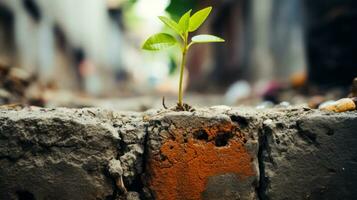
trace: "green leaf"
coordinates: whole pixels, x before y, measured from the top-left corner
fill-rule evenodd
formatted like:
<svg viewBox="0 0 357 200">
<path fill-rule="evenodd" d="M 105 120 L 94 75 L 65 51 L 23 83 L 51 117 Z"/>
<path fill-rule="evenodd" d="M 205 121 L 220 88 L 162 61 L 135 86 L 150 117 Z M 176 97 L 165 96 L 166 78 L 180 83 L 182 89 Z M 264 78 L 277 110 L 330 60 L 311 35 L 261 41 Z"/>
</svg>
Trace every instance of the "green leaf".
<svg viewBox="0 0 357 200">
<path fill-rule="evenodd" d="M 181 30 L 179 25 L 174 21 L 171 19 L 164 16 L 159 16 L 159 19 L 165 24 L 179 34 L 181 34 L 182 30 Z"/>
<path fill-rule="evenodd" d="M 174 45 L 178 42 L 177 41 L 172 35 L 165 33 L 158 33 L 148 38 L 145 42 L 142 47 L 142 49 L 153 51 L 155 51 L 165 49 Z"/>
<path fill-rule="evenodd" d="M 182 32 L 182 33 L 186 33 L 188 31 L 190 19 L 190 15 L 192 10 L 190 10 L 187 12 L 180 18 L 179 23 L 178 23 Z"/>
<path fill-rule="evenodd" d="M 203 43 L 220 42 L 225 42 L 225 40 L 219 37 L 212 35 L 199 35 L 192 37 L 192 42 L 195 43 Z"/>
<path fill-rule="evenodd" d="M 196 30 L 202 25 L 209 15 L 212 9 L 212 7 L 208 7 L 203 9 L 199 11 L 198 10 L 195 14 L 194 13 L 190 19 L 189 26 L 189 31 L 192 32 Z"/>
</svg>

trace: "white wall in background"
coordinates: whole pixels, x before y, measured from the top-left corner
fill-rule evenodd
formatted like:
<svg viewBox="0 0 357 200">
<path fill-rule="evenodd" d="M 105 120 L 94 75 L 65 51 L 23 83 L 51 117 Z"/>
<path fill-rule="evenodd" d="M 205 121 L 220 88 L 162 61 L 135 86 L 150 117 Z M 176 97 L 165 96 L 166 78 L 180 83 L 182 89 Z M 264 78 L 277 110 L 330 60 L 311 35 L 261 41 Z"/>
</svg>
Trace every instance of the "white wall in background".
<svg viewBox="0 0 357 200">
<path fill-rule="evenodd" d="M 110 19 L 107 12 L 106 1 L 102 0 L 35 0 L 41 10 L 42 18 L 40 22 L 36 23 L 26 12 L 22 4 L 22 0 L 0 0 L 0 2 L 8 7 L 14 12 L 15 18 L 16 44 L 19 55 L 20 65 L 30 71 L 39 73 L 42 80 L 50 80 L 55 76 L 60 75 L 54 73 L 55 61 L 55 52 L 53 28 L 56 23 L 62 28 L 71 46 L 83 49 L 90 60 L 94 63 L 97 68 L 98 76 L 103 79 L 95 84 L 103 83 L 101 87 L 88 85 L 87 89 L 96 88 L 91 92 L 96 93 L 100 90 L 113 84 L 114 77 L 113 73 L 113 69 L 122 67 L 122 53 L 123 37 L 119 27 L 115 25 Z"/>
</svg>

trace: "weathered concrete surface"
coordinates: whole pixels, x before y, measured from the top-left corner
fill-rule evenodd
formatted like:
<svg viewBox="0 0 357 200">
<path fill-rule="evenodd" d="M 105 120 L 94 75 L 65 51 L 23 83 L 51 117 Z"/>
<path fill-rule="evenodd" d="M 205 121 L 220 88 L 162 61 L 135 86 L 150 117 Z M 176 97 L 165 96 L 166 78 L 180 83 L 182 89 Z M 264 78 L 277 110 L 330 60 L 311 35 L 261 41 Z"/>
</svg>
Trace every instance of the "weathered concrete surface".
<svg viewBox="0 0 357 200">
<path fill-rule="evenodd" d="M 262 199 L 357 199 L 357 192 L 356 188 L 357 180 L 357 112 L 350 112 L 338 114 L 334 113 L 308 112 L 304 113 L 292 111 L 276 112 L 264 121 L 261 143 L 262 149 L 260 156 L 263 177 L 262 182 Z"/>
<path fill-rule="evenodd" d="M 336 113 L 328 113 L 300 107 L 260 110 L 245 108 L 218 107 L 199 109 L 193 112 L 175 112 L 167 110 L 154 110 L 142 113 L 113 111 L 96 109 L 50 109 L 26 108 L 19 110 L 0 109 L 0 199 L 104 199 L 108 200 L 121 199 L 208 199 L 355 199 L 357 194 L 354 188 L 357 183 L 357 112 Z"/>
<path fill-rule="evenodd" d="M 91 109 L 74 110 L 64 109 L 25 109 L 18 111 L 0 110 L 0 199 L 77 199 L 114 199 L 122 188 L 116 186 L 122 175 L 125 183 L 131 184 L 137 172 L 136 166 L 141 164 L 136 156 L 142 152 L 143 134 L 144 130 L 140 125 L 133 130 L 128 127 L 131 123 L 130 118 L 137 119 L 137 115 L 129 113 L 123 114 L 115 114 L 110 111 Z M 122 165 L 109 167 L 109 161 L 117 161 Z M 123 138 L 122 130 L 126 130 Z M 122 127 L 123 122 L 127 127 Z"/>
<path fill-rule="evenodd" d="M 252 125 L 250 131 L 242 131 L 242 125 L 246 126 L 249 124 L 240 124 L 232 120 L 230 116 L 226 113 L 230 108 L 225 109 L 217 109 L 201 110 L 194 112 L 164 112 L 151 117 L 149 129 L 148 144 L 149 149 L 148 154 L 147 172 L 147 184 L 151 191 L 154 198 L 159 200 L 184 199 L 222 199 L 256 199 L 257 197 L 255 190 L 257 186 L 259 177 L 257 156 L 258 150 L 258 133 Z"/>
</svg>

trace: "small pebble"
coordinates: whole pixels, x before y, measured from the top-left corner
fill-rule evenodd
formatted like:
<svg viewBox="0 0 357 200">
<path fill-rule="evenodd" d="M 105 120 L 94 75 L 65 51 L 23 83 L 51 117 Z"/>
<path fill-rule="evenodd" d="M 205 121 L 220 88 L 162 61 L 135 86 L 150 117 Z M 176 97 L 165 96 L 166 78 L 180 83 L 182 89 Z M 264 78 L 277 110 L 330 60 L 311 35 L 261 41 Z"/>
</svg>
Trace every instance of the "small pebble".
<svg viewBox="0 0 357 200">
<path fill-rule="evenodd" d="M 266 126 L 272 126 L 273 124 L 273 120 L 272 119 L 268 119 L 266 120 L 262 123 Z"/>
<path fill-rule="evenodd" d="M 336 112 L 344 112 L 349 111 L 356 110 L 356 105 L 353 99 L 349 98 L 343 98 L 333 103 L 325 105 L 321 105 L 320 108 L 322 110 Z"/>
<path fill-rule="evenodd" d="M 336 101 L 331 100 L 327 100 L 329 101 L 326 101 L 320 104 L 318 108 L 321 109 L 322 109 L 328 106 L 333 105 L 334 105 Z"/>
<path fill-rule="evenodd" d="M 292 104 L 288 103 L 290 102 L 285 101 L 281 102 L 278 106 L 279 107 L 288 107 Z"/>
<path fill-rule="evenodd" d="M 224 105 L 218 105 L 210 107 L 211 109 L 218 110 L 228 111 L 231 110 L 231 107 Z"/>
<path fill-rule="evenodd" d="M 260 109 L 271 108 L 274 106 L 274 103 L 270 101 L 265 101 L 261 103 L 256 106 L 256 109 Z"/>
</svg>

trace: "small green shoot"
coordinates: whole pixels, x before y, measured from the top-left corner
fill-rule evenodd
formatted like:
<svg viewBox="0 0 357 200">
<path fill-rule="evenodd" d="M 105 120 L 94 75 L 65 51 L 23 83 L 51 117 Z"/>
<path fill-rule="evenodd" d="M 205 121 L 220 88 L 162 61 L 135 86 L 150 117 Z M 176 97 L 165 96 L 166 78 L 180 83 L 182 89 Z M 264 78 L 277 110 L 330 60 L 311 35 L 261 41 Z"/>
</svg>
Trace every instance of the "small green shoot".
<svg viewBox="0 0 357 200">
<path fill-rule="evenodd" d="M 152 36 L 147 39 L 143 44 L 142 49 L 152 51 L 156 51 L 165 49 L 171 47 L 175 45 L 180 44 L 182 56 L 181 64 L 180 69 L 179 92 L 178 97 L 178 110 L 186 110 L 183 103 L 183 76 L 185 65 L 187 52 L 193 44 L 204 43 L 220 42 L 224 42 L 225 40 L 219 37 L 211 35 L 197 35 L 192 37 L 190 42 L 189 39 L 189 33 L 196 31 L 205 21 L 209 15 L 213 7 L 207 7 L 191 15 L 191 10 L 182 15 L 182 16 L 178 22 L 164 16 L 160 16 L 159 19 L 166 25 L 174 31 L 179 37 L 179 39 L 169 34 L 165 33 L 159 33 Z"/>
</svg>

